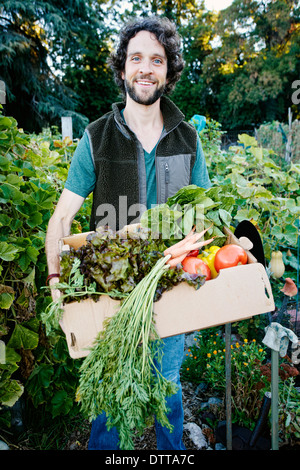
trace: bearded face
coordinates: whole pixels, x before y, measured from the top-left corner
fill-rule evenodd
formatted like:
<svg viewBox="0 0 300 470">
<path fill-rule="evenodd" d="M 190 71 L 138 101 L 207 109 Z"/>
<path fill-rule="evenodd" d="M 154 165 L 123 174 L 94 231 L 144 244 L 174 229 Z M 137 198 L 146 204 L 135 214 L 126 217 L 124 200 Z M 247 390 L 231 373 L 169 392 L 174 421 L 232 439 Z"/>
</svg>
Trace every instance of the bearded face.
<svg viewBox="0 0 300 470">
<path fill-rule="evenodd" d="M 125 64 L 125 69 L 122 75 L 124 82 L 126 92 L 131 99 L 140 104 L 145 105 L 150 105 L 154 103 L 163 95 L 167 81 L 167 59 L 165 55 L 164 47 L 160 44 L 155 35 L 147 31 L 139 31 L 129 42 L 127 52 L 127 56 Z"/>
</svg>

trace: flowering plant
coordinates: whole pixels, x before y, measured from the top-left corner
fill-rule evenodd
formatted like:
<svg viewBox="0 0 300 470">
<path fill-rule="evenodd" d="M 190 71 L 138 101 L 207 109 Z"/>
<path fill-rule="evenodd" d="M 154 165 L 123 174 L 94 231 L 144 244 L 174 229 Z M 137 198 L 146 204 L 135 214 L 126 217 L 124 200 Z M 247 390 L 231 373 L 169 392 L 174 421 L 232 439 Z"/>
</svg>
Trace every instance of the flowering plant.
<svg viewBox="0 0 300 470">
<path fill-rule="evenodd" d="M 231 345 L 231 382 L 233 413 L 233 421 L 247 426 L 252 427 L 257 417 L 260 406 L 260 402 L 264 392 L 270 388 L 266 377 L 262 374 L 261 367 L 266 355 L 265 349 L 258 344 L 255 340 L 249 341 L 246 338 Z M 195 338 L 195 344 L 191 347 L 183 364 L 182 373 L 183 378 L 187 380 L 196 382 L 205 381 L 212 390 L 219 392 L 221 396 L 225 396 L 226 385 L 225 374 L 225 339 L 220 331 L 215 328 L 206 330 L 198 334 Z"/>
</svg>

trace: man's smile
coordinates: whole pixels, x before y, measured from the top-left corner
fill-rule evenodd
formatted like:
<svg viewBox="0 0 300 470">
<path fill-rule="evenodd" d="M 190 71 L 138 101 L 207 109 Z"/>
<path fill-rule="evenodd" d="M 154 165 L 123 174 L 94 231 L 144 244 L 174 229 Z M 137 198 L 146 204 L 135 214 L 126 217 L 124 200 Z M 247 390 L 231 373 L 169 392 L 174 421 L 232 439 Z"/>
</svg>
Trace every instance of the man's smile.
<svg viewBox="0 0 300 470">
<path fill-rule="evenodd" d="M 135 82 L 136 83 L 141 86 L 149 87 L 154 85 L 157 83 L 154 81 L 142 79 L 136 79 Z"/>
</svg>

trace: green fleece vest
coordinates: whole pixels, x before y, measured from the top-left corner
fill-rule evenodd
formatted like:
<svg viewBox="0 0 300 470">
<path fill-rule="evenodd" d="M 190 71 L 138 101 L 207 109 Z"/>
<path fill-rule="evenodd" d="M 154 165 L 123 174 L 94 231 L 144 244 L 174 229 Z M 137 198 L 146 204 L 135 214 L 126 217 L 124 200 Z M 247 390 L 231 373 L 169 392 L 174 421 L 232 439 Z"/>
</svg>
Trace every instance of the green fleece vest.
<svg viewBox="0 0 300 470">
<path fill-rule="evenodd" d="M 90 229 L 95 230 L 98 225 L 109 225 L 112 229 L 117 230 L 128 224 L 137 222 L 146 207 L 146 190 L 147 186 L 144 156 L 144 151 L 141 144 L 133 133 L 124 122 L 120 113 L 124 107 L 124 103 L 114 103 L 111 111 L 89 125 L 87 129 L 96 173 L 96 182 L 93 194 L 93 203 L 91 216 Z M 164 202 L 182 187 L 190 183 L 192 169 L 196 158 L 197 140 L 197 134 L 195 128 L 184 120 L 184 116 L 178 108 L 166 97 L 161 97 L 161 104 L 164 126 L 164 130 L 157 145 L 155 159 L 157 186 L 157 204 Z"/>
</svg>

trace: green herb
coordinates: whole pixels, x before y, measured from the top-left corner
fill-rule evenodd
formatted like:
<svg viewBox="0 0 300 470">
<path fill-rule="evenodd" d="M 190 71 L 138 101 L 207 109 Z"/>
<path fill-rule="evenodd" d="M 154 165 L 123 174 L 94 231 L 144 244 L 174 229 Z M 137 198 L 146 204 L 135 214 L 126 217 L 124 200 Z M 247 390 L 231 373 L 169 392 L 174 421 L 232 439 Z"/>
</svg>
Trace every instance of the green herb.
<svg viewBox="0 0 300 470">
<path fill-rule="evenodd" d="M 78 258 L 74 258 L 70 267 L 69 277 L 67 282 L 58 282 L 51 287 L 54 289 L 58 289 L 62 292 L 59 298 L 48 305 L 44 312 L 41 313 L 41 320 L 45 325 L 47 334 L 49 334 L 53 331 L 59 329 L 59 323 L 62 318 L 64 309 L 63 306 L 69 298 L 80 300 L 89 296 L 98 296 L 107 294 L 104 292 L 98 292 L 95 282 L 89 285 L 84 284 L 84 276 L 81 274 L 79 269 L 80 265 L 80 261 Z M 112 290 L 109 294 L 111 297 L 122 298 L 127 295 Z"/>
<path fill-rule="evenodd" d="M 158 281 L 168 268 L 166 264 L 168 256 L 159 260 L 151 270 L 137 285 L 126 299 L 122 302 L 119 310 L 111 318 L 107 319 L 105 327 L 98 336 L 92 349 L 82 364 L 78 393 L 83 412 L 93 421 L 100 413 L 105 412 L 108 419 L 107 425 L 110 430 L 114 425 L 119 432 L 120 440 L 119 444 L 121 449 L 133 449 L 133 431 L 143 432 L 144 428 L 152 422 L 154 413 L 161 424 L 172 430 L 167 417 L 166 397 L 175 393 L 177 389 L 176 385 L 162 376 L 159 367 L 161 360 L 161 341 L 155 329 L 152 312 L 154 296 Z"/>
<path fill-rule="evenodd" d="M 181 189 L 173 196 L 169 198 L 165 204 L 158 205 L 144 212 L 141 218 L 141 225 L 154 231 L 158 231 L 167 244 L 172 244 L 187 235 L 194 225 L 197 233 L 211 226 L 205 235 L 204 239 L 215 237 L 213 244 L 222 246 L 226 239 L 223 230 L 224 226 L 229 227 L 232 219 L 231 213 L 235 203 L 235 199 L 230 193 L 226 195 L 222 187 L 213 187 L 208 189 L 204 189 L 194 185 L 189 185 Z"/>
<path fill-rule="evenodd" d="M 96 301 L 103 292 L 121 299 L 132 291 L 137 284 L 147 275 L 158 260 L 162 258 L 164 252 L 167 247 L 160 234 L 151 232 L 145 228 L 138 229 L 136 233 L 125 238 L 121 233 L 113 231 L 105 226 L 87 236 L 87 243 L 76 250 L 72 248 L 61 254 L 61 270 L 60 283 L 56 286 L 64 291 L 64 303 L 81 300 L 90 297 Z M 168 290 L 183 280 L 198 289 L 204 282 L 202 277 L 189 275 L 179 266 L 166 271 L 159 281 L 154 297 L 155 301 L 159 299 L 164 291 Z M 77 276 L 81 283 L 75 282 L 73 267 L 76 261 Z"/>
</svg>

